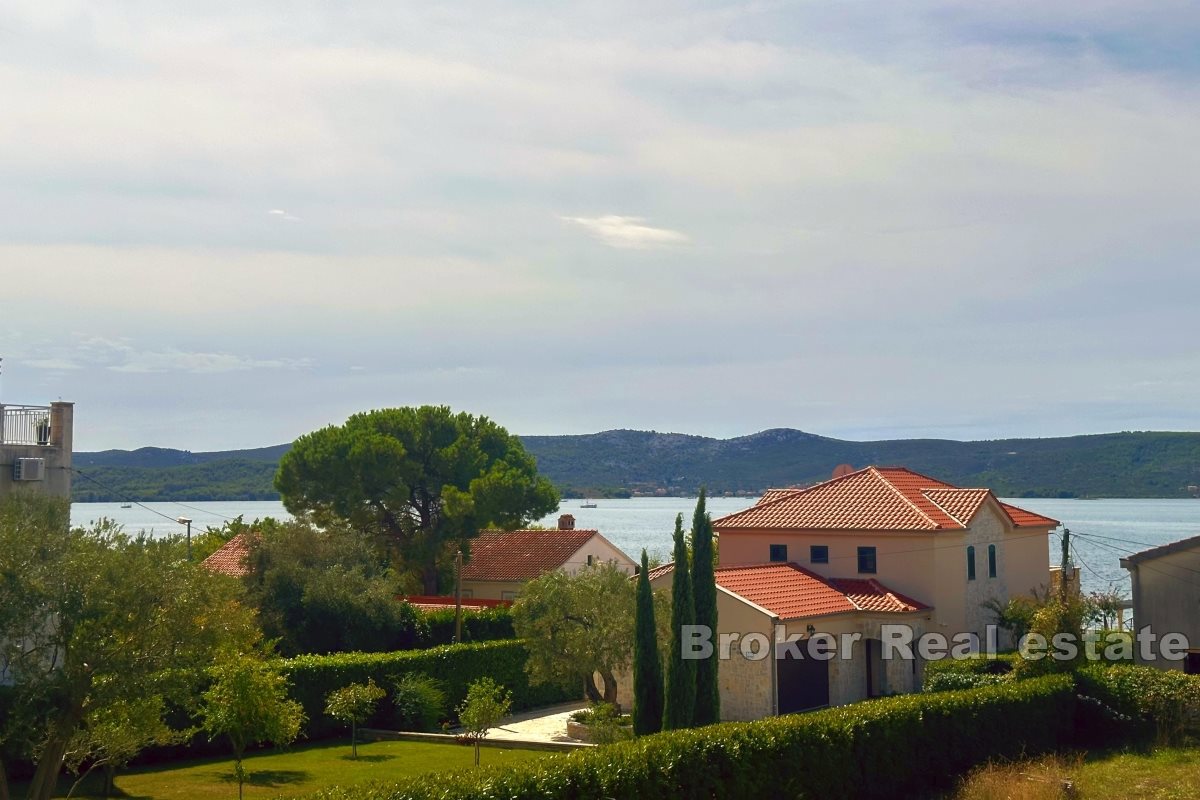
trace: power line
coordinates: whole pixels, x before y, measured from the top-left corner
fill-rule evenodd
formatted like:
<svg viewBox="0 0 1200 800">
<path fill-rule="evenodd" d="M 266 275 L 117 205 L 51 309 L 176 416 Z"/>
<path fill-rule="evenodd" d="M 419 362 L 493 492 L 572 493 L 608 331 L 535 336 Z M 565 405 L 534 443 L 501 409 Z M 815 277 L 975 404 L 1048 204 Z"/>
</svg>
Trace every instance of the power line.
<svg viewBox="0 0 1200 800">
<path fill-rule="evenodd" d="M 176 505 L 200 513 L 217 517 L 231 522 L 237 518 L 213 511 L 196 507 L 177 501 L 159 501 L 163 504 Z M 77 468 L 69 468 L 75 473 L 94 483 L 117 497 L 121 497 L 121 493 Z M 122 502 L 130 503 L 177 523 L 177 519 L 154 509 L 139 501 L 125 498 Z"/>
<path fill-rule="evenodd" d="M 120 496 L 116 491 L 102 482 L 76 468 L 70 468 L 71 471 L 92 482 L 109 492 L 113 493 Z M 177 524 L 177 519 L 155 509 L 149 507 L 139 501 L 126 499 L 125 502 L 131 503 Z"/>
</svg>

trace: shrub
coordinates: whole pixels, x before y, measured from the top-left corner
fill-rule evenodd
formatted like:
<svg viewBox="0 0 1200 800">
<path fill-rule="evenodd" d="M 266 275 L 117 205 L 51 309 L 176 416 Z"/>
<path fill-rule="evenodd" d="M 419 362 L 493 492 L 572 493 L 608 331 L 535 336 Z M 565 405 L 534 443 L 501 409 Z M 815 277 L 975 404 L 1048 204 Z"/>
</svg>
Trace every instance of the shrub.
<svg viewBox="0 0 1200 800">
<path fill-rule="evenodd" d="M 923 690 L 927 692 L 956 691 L 970 689 L 999 684 L 1010 680 L 1009 675 L 980 672 L 973 672 L 943 671 L 925 675 Z"/>
<path fill-rule="evenodd" d="M 553 686 L 530 686 L 525 670 L 527 652 L 521 640 L 443 646 L 426 650 L 385 653 L 343 653 L 301 656 L 282 661 L 283 670 L 292 684 L 292 696 L 302 704 L 309 719 L 306 735 L 312 739 L 338 735 L 340 727 L 322 713 L 326 696 L 333 690 L 351 683 L 364 683 L 370 678 L 384 688 L 393 687 L 402 675 L 415 673 L 433 677 L 442 683 L 448 706 L 457 707 L 465 697 L 468 683 L 488 675 L 512 690 L 514 711 L 578 698 L 581 692 L 571 693 Z M 396 724 L 394 703 L 385 702 L 368 724 L 393 729 Z"/>
<path fill-rule="evenodd" d="M 401 676 L 395 683 L 392 699 L 395 713 L 395 723 L 398 730 L 426 732 L 435 731 L 447 713 L 446 696 L 439 681 L 423 674 L 411 673 Z"/>
<path fill-rule="evenodd" d="M 1200 676 L 1188 675 L 1178 671 L 1165 671 L 1143 666 L 1127 665 L 1094 665 L 1077 672 L 1077 683 L 1083 702 L 1078 723 L 1081 737 L 1096 740 L 1148 740 L 1152 738 L 1160 745 L 1178 744 L 1184 739 L 1190 725 L 1195 725 L 1200 712 Z"/>
<path fill-rule="evenodd" d="M 991 678 L 1005 676 L 1013 671 L 1015 662 L 1020 656 L 1015 653 L 1007 653 L 994 656 L 977 656 L 961 659 L 947 658 L 925 663 L 923 687 L 925 691 L 940 691 L 971 688 L 1000 682 Z"/>
<path fill-rule="evenodd" d="M 949 784 L 953 777 L 991 758 L 1011 758 L 1048 752 L 1068 742 L 1076 694 L 1069 676 L 1050 676 L 967 691 L 900 696 L 805 714 L 784 716 L 747 723 L 726 723 L 647 736 L 601 748 L 478 774 L 462 773 L 420 777 L 403 784 L 328 789 L 314 796 L 322 800 L 464 800 L 468 798 L 612 798 L 618 800 L 652 797 L 695 798 L 894 798 Z"/>
<path fill-rule="evenodd" d="M 498 606 L 492 608 L 464 611 L 462 615 L 462 643 L 504 640 L 517 638 L 513 628 L 511 609 L 507 606 Z M 454 643 L 455 623 L 455 613 L 453 609 L 442 609 L 438 610 L 422 612 L 425 629 L 420 643 L 423 648 Z"/>
</svg>

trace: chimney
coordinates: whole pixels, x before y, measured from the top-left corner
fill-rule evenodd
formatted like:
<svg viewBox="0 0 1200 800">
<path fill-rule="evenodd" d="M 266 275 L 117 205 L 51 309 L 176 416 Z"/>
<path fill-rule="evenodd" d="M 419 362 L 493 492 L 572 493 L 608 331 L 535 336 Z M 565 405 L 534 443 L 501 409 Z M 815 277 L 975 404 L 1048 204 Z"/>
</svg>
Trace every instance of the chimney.
<svg viewBox="0 0 1200 800">
<path fill-rule="evenodd" d="M 569 514 L 564 514 L 559 517 L 558 524 L 558 530 L 575 530 L 575 519 L 573 515 Z"/>
<path fill-rule="evenodd" d="M 850 474 L 855 471 L 852 465 L 844 463 L 837 466 L 832 473 L 832 478 L 835 479 Z"/>
</svg>

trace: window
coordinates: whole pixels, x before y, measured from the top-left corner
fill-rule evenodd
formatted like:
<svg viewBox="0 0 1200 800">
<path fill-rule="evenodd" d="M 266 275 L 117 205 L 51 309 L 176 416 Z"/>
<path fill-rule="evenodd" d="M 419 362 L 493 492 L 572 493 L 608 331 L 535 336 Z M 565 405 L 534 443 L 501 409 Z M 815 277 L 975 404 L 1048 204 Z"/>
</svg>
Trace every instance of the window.
<svg viewBox="0 0 1200 800">
<path fill-rule="evenodd" d="M 1200 651 L 1190 651 L 1186 657 L 1184 665 L 1184 670 L 1186 674 L 1193 675 L 1200 675 Z"/>
<path fill-rule="evenodd" d="M 517 598 L 517 592 L 513 591 L 502 591 L 501 596 L 501 600 L 511 602 L 515 601 Z"/>
<path fill-rule="evenodd" d="M 788 562 L 787 548 L 787 544 L 770 544 L 770 562 Z"/>
<path fill-rule="evenodd" d="M 996 545 L 992 544 L 988 548 L 988 568 L 989 578 L 997 578 L 997 558 Z"/>
<path fill-rule="evenodd" d="M 876 547 L 857 547 L 858 568 L 858 572 L 862 573 L 875 574 L 877 570 Z"/>
<path fill-rule="evenodd" d="M 974 546 L 968 546 L 966 550 L 967 562 L 967 580 L 972 581 L 976 579 L 975 548 Z"/>
<path fill-rule="evenodd" d="M 810 562 L 814 564 L 827 564 L 829 560 L 828 546 L 818 545 L 812 545 L 810 548 Z"/>
<path fill-rule="evenodd" d="M 587 566 L 591 567 L 592 566 L 594 565 L 594 556 L 590 554 L 588 555 L 587 556 Z"/>
</svg>

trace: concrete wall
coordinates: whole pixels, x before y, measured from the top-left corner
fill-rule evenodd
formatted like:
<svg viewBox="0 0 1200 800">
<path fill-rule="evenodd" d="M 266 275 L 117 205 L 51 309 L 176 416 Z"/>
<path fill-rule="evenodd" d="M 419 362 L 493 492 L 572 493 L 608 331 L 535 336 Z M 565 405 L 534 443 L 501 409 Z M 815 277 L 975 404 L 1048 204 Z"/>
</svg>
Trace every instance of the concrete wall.
<svg viewBox="0 0 1200 800">
<path fill-rule="evenodd" d="M 1167 633 L 1180 633 L 1186 636 L 1193 651 L 1200 652 L 1200 544 L 1192 549 L 1160 556 L 1131 566 L 1134 623 L 1136 631 L 1149 624 L 1153 633 L 1160 637 Z M 1184 670 L 1184 662 L 1156 658 L 1143 661 L 1139 652 L 1138 661 L 1162 669 Z"/>
<path fill-rule="evenodd" d="M 51 426 L 50 441 L 47 445 L 22 445 L 0 444 L 0 499 L 15 491 L 35 491 L 66 498 L 70 497 L 72 481 L 73 417 L 73 403 L 57 402 L 51 405 L 49 413 Z M 41 458 L 46 464 L 45 477 L 43 481 L 13 482 L 13 465 L 18 458 Z"/>
</svg>

